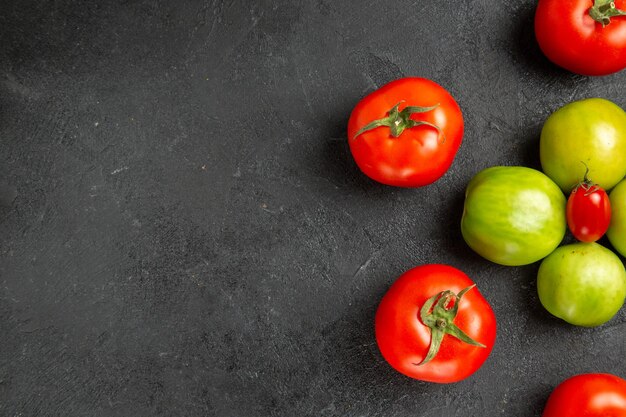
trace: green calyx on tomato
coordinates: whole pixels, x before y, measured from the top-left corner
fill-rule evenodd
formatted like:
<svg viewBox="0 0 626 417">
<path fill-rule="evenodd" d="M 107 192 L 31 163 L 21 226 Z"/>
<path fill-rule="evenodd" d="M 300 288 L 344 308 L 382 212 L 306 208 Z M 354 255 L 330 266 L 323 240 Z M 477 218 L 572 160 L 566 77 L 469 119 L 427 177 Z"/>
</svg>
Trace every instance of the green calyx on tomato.
<svg viewBox="0 0 626 417">
<path fill-rule="evenodd" d="M 422 125 L 426 125 L 435 128 L 441 134 L 441 130 L 437 125 L 424 121 L 417 121 L 410 118 L 412 114 L 429 112 L 437 108 L 439 104 L 430 107 L 410 106 L 405 107 L 402 111 L 397 110 L 402 101 L 391 108 L 388 112 L 388 116 L 380 119 L 375 120 L 366 125 L 357 132 L 353 139 L 355 139 L 360 135 L 365 132 L 372 129 L 383 126 L 389 127 L 391 132 L 391 136 L 395 138 L 399 137 L 406 128 L 410 128 Z"/>
<path fill-rule="evenodd" d="M 424 304 L 420 310 L 420 317 L 423 323 L 430 328 L 431 334 L 431 340 L 429 350 L 422 362 L 415 365 L 424 365 L 436 356 L 440 348 L 444 335 L 448 334 L 455 337 L 460 340 L 471 345 L 485 348 L 485 345 L 474 340 L 453 323 L 458 312 L 459 304 L 464 294 L 476 286 L 475 284 L 464 289 L 457 294 L 449 290 L 443 291 L 428 299 Z"/>
<path fill-rule="evenodd" d="M 383 184 L 401 187 L 421 187 L 432 183 L 444 175 L 451 165 L 462 141 L 464 127 L 461 109 L 449 92 L 433 81 L 417 77 L 406 77 L 391 82 L 374 91 L 359 101 L 351 112 L 347 128 L 347 137 L 351 153 L 359 169 L 368 177 Z M 405 109 L 405 103 L 412 105 Z"/>
<path fill-rule="evenodd" d="M 594 6 L 589 9 L 589 14 L 596 22 L 601 23 L 603 27 L 611 23 L 611 17 L 622 16 L 626 15 L 626 11 L 621 10 L 617 8 L 613 0 L 595 0 Z"/>
<path fill-rule="evenodd" d="M 587 164 L 583 161 L 581 161 L 585 168 L 585 172 L 583 178 L 572 190 L 572 192 L 578 190 L 579 188 L 583 188 L 584 189 L 586 193 L 590 191 L 592 187 L 597 187 L 599 186 L 588 177 L 589 172 L 589 168 Z"/>
</svg>

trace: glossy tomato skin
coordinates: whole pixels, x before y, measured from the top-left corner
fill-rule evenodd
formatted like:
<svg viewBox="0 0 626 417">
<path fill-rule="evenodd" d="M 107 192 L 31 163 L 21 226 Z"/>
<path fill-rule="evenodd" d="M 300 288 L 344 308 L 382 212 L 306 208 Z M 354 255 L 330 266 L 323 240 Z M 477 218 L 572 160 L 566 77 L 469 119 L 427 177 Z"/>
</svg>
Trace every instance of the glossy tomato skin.
<svg viewBox="0 0 626 417">
<path fill-rule="evenodd" d="M 611 207 L 609 198 L 606 192 L 600 187 L 593 185 L 590 186 L 582 185 L 573 190 L 568 199 L 566 211 L 567 222 L 570 230 L 576 239 L 583 242 L 594 242 L 601 238 L 607 231 L 610 223 L 611 215 Z"/>
<path fill-rule="evenodd" d="M 539 0 L 535 16 L 535 32 L 538 43 L 544 54 L 554 63 L 570 71 L 583 75 L 597 76 L 610 74 L 626 68 L 626 18 L 622 16 L 611 18 L 611 22 L 604 27 L 589 15 L 589 10 L 594 4 L 593 0 L 569 0 L 565 3 L 561 0 Z M 626 8 L 626 0 L 615 0 L 616 7 L 622 10 Z"/>
<path fill-rule="evenodd" d="M 545 122 L 540 135 L 540 160 L 543 171 L 568 195 L 584 176 L 587 169 L 589 177 L 598 185 L 608 191 L 626 176 L 626 112 L 609 100 L 598 98 L 590 98 L 569 103 L 552 113 Z"/>
<path fill-rule="evenodd" d="M 402 187 L 419 187 L 432 183 L 441 177 L 450 167 L 462 141 L 464 127 L 462 113 L 454 98 L 442 87 L 428 79 L 412 77 L 395 80 L 373 92 L 361 100 L 352 111 L 348 124 L 348 141 L 354 159 L 362 172 L 374 180 L 384 184 Z M 431 111 L 412 115 L 411 119 L 424 121 L 437 125 L 441 130 L 441 134 L 433 127 L 424 125 L 408 128 L 397 138 L 392 137 L 389 127 L 382 126 L 365 132 L 356 137 L 357 132 L 371 122 L 385 117 L 390 109 L 399 102 L 399 111 L 408 106 L 430 107 L 438 104 L 437 108 Z"/>
<path fill-rule="evenodd" d="M 579 375 L 569 378 L 556 387 L 549 397 L 541 417 L 626 417 L 626 380 L 611 374 L 602 374 L 596 373 Z"/>
<path fill-rule="evenodd" d="M 623 264 L 617 255 L 608 249 L 596 243 L 584 243 L 580 242 L 559 247 L 542 261 L 537 274 L 537 289 L 540 302 L 550 313 L 574 325 L 588 327 L 600 326 L 613 318 L 622 307 L 626 298 L 626 271 Z"/>
<path fill-rule="evenodd" d="M 384 296 L 377 310 L 375 321 L 376 338 L 380 351 L 389 364 L 398 371 L 412 378 L 437 383 L 450 383 L 459 381 L 473 374 L 485 361 L 491 352 L 496 336 L 496 318 L 489 304 L 475 287 L 465 294 L 459 304 L 459 311 L 453 323 L 476 341 L 481 343 L 487 347 L 472 346 L 449 335 L 444 336 L 439 352 L 431 361 L 422 365 L 416 365 L 426 357 L 430 344 L 430 329 L 422 323 L 419 317 L 420 309 L 428 299 L 442 291 L 450 290 L 457 294 L 462 290 L 474 284 L 468 276 L 456 268 L 445 265 L 431 264 L 413 268 L 399 277 Z"/>
<path fill-rule="evenodd" d="M 561 242 L 566 232 L 565 197 L 557 185 L 544 174 L 534 169 L 523 167 L 495 166 L 485 169 L 474 176 L 467 186 L 461 225 L 462 235 L 469 246 L 480 255 L 491 261 L 502 265 L 517 266 L 533 263 L 550 254 Z"/>
</svg>

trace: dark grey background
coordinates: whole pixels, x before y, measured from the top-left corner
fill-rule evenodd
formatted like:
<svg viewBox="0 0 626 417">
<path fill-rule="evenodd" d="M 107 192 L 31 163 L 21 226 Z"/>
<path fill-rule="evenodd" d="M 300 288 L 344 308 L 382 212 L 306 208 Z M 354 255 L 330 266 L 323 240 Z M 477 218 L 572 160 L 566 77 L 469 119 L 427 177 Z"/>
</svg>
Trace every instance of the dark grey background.
<svg viewBox="0 0 626 417">
<path fill-rule="evenodd" d="M 5 0 L 0 4 L 0 416 L 498 416 L 539 416 L 549 392 L 563 379 L 581 372 L 603 371 L 625 376 L 625 310 L 608 324 L 595 329 L 576 328 L 550 317 L 537 300 L 535 278 L 538 265 L 516 268 L 496 266 L 473 253 L 462 240 L 459 227 L 465 185 L 479 169 L 504 163 L 538 167 L 538 137 L 543 121 L 555 109 L 571 100 L 595 96 L 612 99 L 624 108 L 626 73 L 600 78 L 577 77 L 553 66 L 542 56 L 534 40 L 532 23 L 535 1 L 330 1 L 77 1 Z M 413 381 L 393 371 L 378 353 L 373 334 L 373 317 L 379 299 L 398 275 L 415 265 L 434 262 L 455 265 L 473 277 L 495 310 L 499 326 L 496 346 L 486 364 L 469 379 L 450 386 Z M 454 164 L 442 180 L 421 189 L 396 189 L 371 182 L 357 170 L 346 144 L 346 121 L 357 100 L 387 82 L 409 74 L 431 78 L 450 90 L 464 111 L 467 132 Z"/>
</svg>

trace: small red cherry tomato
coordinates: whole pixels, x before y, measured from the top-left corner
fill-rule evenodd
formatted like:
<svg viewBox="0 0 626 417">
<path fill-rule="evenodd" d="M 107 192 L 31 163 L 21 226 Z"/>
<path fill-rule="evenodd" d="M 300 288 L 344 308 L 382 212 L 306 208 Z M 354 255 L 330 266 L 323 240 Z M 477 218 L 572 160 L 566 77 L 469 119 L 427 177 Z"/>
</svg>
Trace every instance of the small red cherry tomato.
<svg viewBox="0 0 626 417">
<path fill-rule="evenodd" d="M 552 62 L 574 73 L 597 76 L 610 74 L 626 68 L 626 6 L 626 0 L 539 0 L 535 16 L 535 33 L 540 48 Z"/>
<path fill-rule="evenodd" d="M 496 318 L 490 306 L 480 293 L 470 278 L 460 270 L 446 265 L 424 265 L 412 269 L 400 276 L 384 296 L 378 308 L 375 319 L 376 340 L 383 356 L 392 367 L 411 378 L 438 383 L 449 383 L 461 380 L 472 374 L 485 362 L 493 347 L 496 335 Z"/>
<path fill-rule="evenodd" d="M 576 239 L 583 242 L 594 242 L 601 238 L 606 232 L 609 226 L 611 217 L 611 208 L 609 198 L 605 190 L 590 181 L 585 176 L 585 180 L 572 191 L 567 201 L 566 212 L 567 222 L 570 230 Z"/>
<path fill-rule="evenodd" d="M 549 397 L 541 417 L 626 417 L 626 380 L 610 374 L 583 374 L 569 378 L 556 387 Z"/>
<path fill-rule="evenodd" d="M 432 183 L 441 177 L 450 167 L 461 143 L 464 129 L 462 113 L 454 98 L 442 87 L 428 79 L 412 77 L 396 80 L 371 93 L 360 101 L 352 111 L 348 124 L 348 141 L 354 159 L 361 171 L 369 177 L 383 184 L 404 187 L 419 187 Z"/>
</svg>

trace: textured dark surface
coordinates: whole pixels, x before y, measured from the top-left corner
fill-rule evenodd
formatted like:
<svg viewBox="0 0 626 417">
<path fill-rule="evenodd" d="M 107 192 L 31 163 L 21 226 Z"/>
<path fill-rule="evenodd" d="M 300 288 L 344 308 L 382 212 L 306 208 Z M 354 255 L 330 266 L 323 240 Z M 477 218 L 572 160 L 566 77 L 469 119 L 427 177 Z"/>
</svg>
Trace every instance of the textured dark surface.
<svg viewBox="0 0 626 417">
<path fill-rule="evenodd" d="M 494 265 L 474 254 L 462 240 L 459 227 L 465 185 L 479 169 L 498 164 L 538 165 L 538 137 L 543 120 L 557 107 L 574 99 L 600 95 L 625 107 L 626 73 L 591 80 L 554 68 L 539 52 L 532 30 L 533 0 L 403 1 L 122 1 L 104 2 L 5 0 L 0 5 L 0 416 L 249 416 L 539 416 L 549 392 L 558 382 L 576 373 L 605 370 L 625 377 L 625 310 L 600 329 L 576 328 L 550 317 L 537 301 L 535 277 L 538 264 L 516 269 Z M 448 263 L 467 271 L 493 306 L 499 322 L 497 343 L 488 361 L 476 374 L 461 383 L 443 386 L 411 380 L 393 371 L 378 354 L 371 325 L 378 301 L 396 276 L 419 263 Z M 464 110 L 467 132 L 454 164 L 440 182 L 411 191 L 380 186 L 361 175 L 350 156 L 345 135 L 346 122 L 354 103 L 380 85 L 407 74 L 428 77 L 448 88 Z"/>
</svg>

